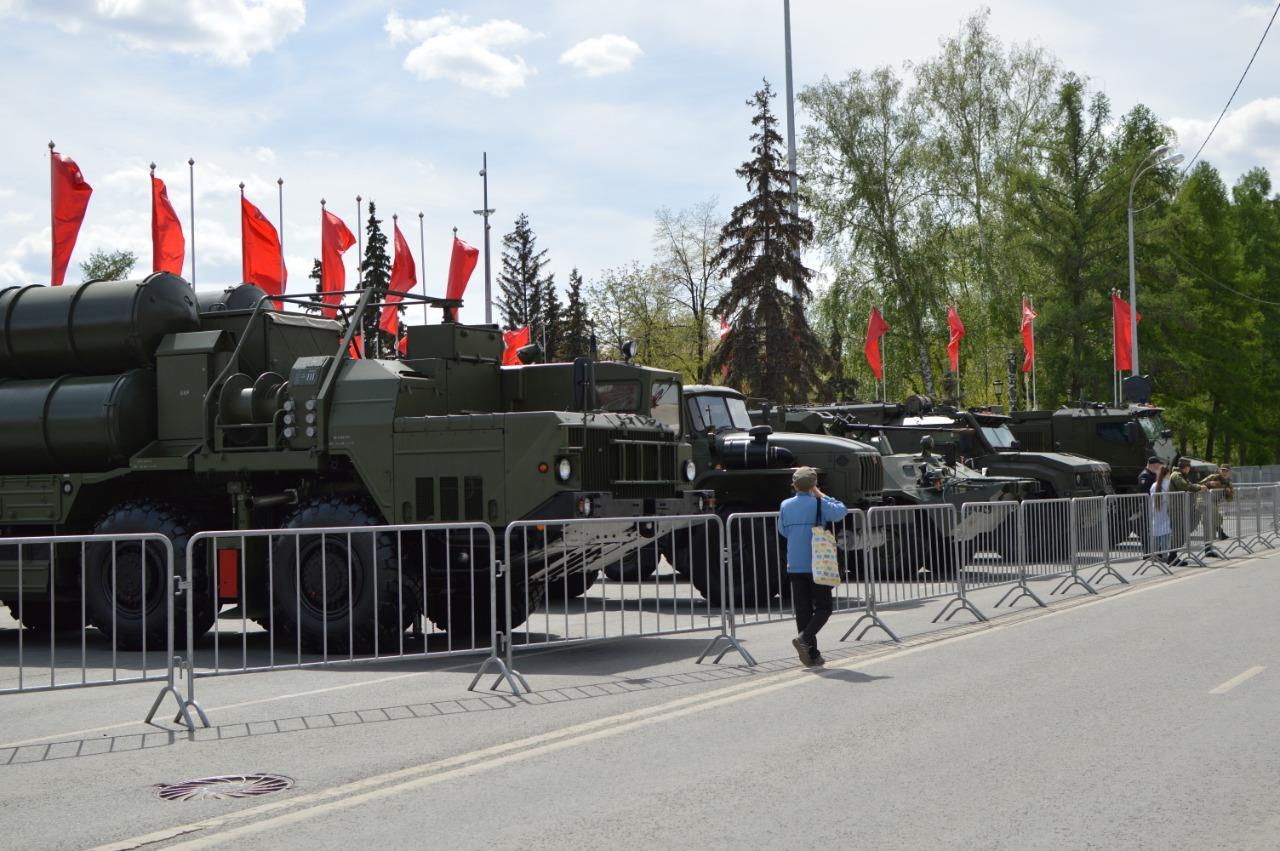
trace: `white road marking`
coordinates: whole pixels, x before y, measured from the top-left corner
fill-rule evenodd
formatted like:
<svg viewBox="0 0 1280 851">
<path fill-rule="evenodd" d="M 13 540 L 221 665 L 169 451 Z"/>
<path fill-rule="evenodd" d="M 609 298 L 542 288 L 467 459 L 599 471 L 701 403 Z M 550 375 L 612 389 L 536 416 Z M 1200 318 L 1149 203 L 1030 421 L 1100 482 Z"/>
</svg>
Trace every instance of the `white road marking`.
<svg viewBox="0 0 1280 851">
<path fill-rule="evenodd" d="M 438 760 L 398 769 L 317 791 L 95 847 L 89 851 L 124 851 L 180 838 L 195 833 L 204 834 L 173 846 L 190 849 L 221 846 L 232 840 L 349 807 L 585 743 L 615 736 L 642 727 L 802 684 L 823 680 L 808 669 L 794 668 L 647 708 L 637 709 Z M 943 646 L 1115 600 L 1129 599 L 1141 593 L 1210 574 L 1198 571 L 1111 595 L 1089 598 L 1040 613 L 1030 609 L 1027 619 L 992 625 L 979 625 L 972 631 L 886 652 L 874 657 L 856 657 L 828 663 L 826 668 L 865 668 Z M 219 832 L 213 832 L 229 824 L 261 817 L 256 821 Z"/>
<path fill-rule="evenodd" d="M 1230 691 L 1240 685 L 1264 671 L 1267 666 L 1255 666 L 1248 669 L 1207 692 L 1212 695 L 1223 694 Z"/>
</svg>

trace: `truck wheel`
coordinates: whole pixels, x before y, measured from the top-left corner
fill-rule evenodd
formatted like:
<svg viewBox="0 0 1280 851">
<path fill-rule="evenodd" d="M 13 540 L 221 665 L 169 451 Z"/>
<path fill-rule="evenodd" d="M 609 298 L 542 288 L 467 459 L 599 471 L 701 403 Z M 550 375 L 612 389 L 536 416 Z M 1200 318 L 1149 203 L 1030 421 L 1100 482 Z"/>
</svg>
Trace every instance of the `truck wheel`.
<svg viewBox="0 0 1280 851">
<path fill-rule="evenodd" d="M 279 536 L 273 543 L 273 627 L 276 641 L 283 647 L 296 646 L 299 640 L 304 651 L 336 653 L 369 653 L 398 647 L 397 636 L 411 626 L 418 613 L 420 594 L 411 569 L 400 575 L 394 535 L 370 532 Z M 324 496 L 298 507 L 283 524 L 284 529 L 367 526 L 380 525 L 380 519 L 362 500 Z"/>
<path fill-rule="evenodd" d="M 456 583 L 449 594 L 440 584 L 429 592 L 426 601 L 428 618 L 439 628 L 449 633 L 450 649 L 487 646 L 491 638 L 490 586 L 489 577 L 476 575 L 474 590 L 469 583 Z M 529 612 L 537 607 L 543 589 L 541 583 L 535 583 L 527 590 L 518 583 L 512 582 L 512 605 L 510 630 L 514 630 L 528 619 Z M 500 596 L 496 606 L 499 629 L 507 629 L 504 613 L 505 602 Z"/>
<path fill-rule="evenodd" d="M 600 570 L 592 570 L 589 572 L 577 571 L 567 576 L 563 576 L 557 579 L 547 581 L 545 592 L 548 602 L 559 602 L 579 598 L 598 581 Z"/>
<path fill-rule="evenodd" d="M 733 573 L 733 603 L 746 609 L 768 604 L 773 597 L 785 593 L 786 581 L 780 548 L 777 544 L 776 522 L 771 518 L 763 522 L 763 528 L 753 536 L 755 540 L 736 540 L 732 542 L 729 554 L 729 568 Z M 721 546 L 718 526 L 701 526 L 693 531 L 691 543 L 683 559 L 688 568 L 684 570 L 695 587 L 712 606 L 719 606 L 722 599 L 722 587 L 720 565 L 717 556 Z"/>
<path fill-rule="evenodd" d="M 121 649 L 136 650 L 143 648 L 144 629 L 146 648 L 160 650 L 165 648 L 168 628 L 166 591 L 168 566 L 161 547 L 153 543 L 128 540 L 114 543 L 96 542 L 85 546 L 84 565 L 85 612 L 88 622 L 110 638 L 114 631 L 116 646 Z M 93 528 L 94 534 L 158 533 L 168 538 L 174 548 L 174 573 L 182 574 L 191 528 L 189 522 L 170 506 L 147 500 L 124 502 L 106 514 Z M 194 614 L 193 631 L 196 636 L 203 635 L 214 623 L 216 608 L 202 559 L 195 559 L 191 604 Z M 184 635 L 188 600 L 185 595 L 175 600 L 174 617 L 175 636 Z"/>
<path fill-rule="evenodd" d="M 19 607 L 16 601 L 7 605 L 12 618 L 26 628 L 39 633 L 47 633 L 51 626 L 49 600 L 24 600 L 21 618 L 19 614 Z M 83 628 L 80 600 L 71 601 L 59 600 L 53 606 L 53 628 L 57 633 L 77 631 Z"/>
<path fill-rule="evenodd" d="M 641 581 L 649 578 L 655 573 L 658 567 L 658 556 L 651 546 L 643 546 L 633 551 L 620 560 L 607 565 L 603 569 L 604 575 L 613 582 Z"/>
</svg>

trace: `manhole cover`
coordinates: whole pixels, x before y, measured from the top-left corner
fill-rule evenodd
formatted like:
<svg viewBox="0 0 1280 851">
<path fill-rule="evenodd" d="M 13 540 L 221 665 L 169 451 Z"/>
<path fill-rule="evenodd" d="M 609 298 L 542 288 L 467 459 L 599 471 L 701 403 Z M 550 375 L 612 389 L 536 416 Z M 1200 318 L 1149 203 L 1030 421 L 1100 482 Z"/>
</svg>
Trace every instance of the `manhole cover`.
<svg viewBox="0 0 1280 851">
<path fill-rule="evenodd" d="M 164 800 L 181 801 L 244 798 L 261 796 L 285 790 L 293 786 L 293 781 L 285 776 L 269 774 L 247 774 L 210 777 L 169 784 L 158 784 L 155 788 L 157 796 Z"/>
</svg>

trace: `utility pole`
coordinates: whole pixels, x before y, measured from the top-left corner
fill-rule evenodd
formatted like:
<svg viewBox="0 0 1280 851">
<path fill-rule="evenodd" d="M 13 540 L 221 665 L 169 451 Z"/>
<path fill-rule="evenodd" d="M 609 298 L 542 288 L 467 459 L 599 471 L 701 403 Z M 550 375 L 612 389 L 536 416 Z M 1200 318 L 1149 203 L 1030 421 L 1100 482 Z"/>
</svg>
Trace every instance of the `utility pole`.
<svg viewBox="0 0 1280 851">
<path fill-rule="evenodd" d="M 482 152 L 482 168 L 479 174 L 482 178 L 483 188 L 483 208 L 472 212 L 483 217 L 484 229 L 483 235 L 484 243 L 485 309 L 485 324 L 492 324 L 492 298 L 490 256 L 490 230 L 489 217 L 496 211 L 489 207 L 488 194 L 487 167 L 487 152 Z"/>
</svg>

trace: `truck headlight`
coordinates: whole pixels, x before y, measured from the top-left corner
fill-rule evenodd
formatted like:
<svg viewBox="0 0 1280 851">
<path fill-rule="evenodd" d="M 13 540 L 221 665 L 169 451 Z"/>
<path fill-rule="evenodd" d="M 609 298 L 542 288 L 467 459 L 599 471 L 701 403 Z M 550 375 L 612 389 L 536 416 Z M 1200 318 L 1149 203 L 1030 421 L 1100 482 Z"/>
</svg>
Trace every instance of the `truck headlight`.
<svg viewBox="0 0 1280 851">
<path fill-rule="evenodd" d="M 686 481 L 690 482 L 694 481 L 696 474 L 696 463 L 692 460 L 686 460 L 684 467 L 684 473 Z"/>
<path fill-rule="evenodd" d="M 584 517 L 590 517 L 594 506 L 591 497 L 587 496 L 578 498 L 576 506 L 579 514 Z"/>
<path fill-rule="evenodd" d="M 572 476 L 572 465 L 569 459 L 562 458 L 557 461 L 556 472 L 557 478 L 562 482 L 567 482 Z"/>
</svg>

